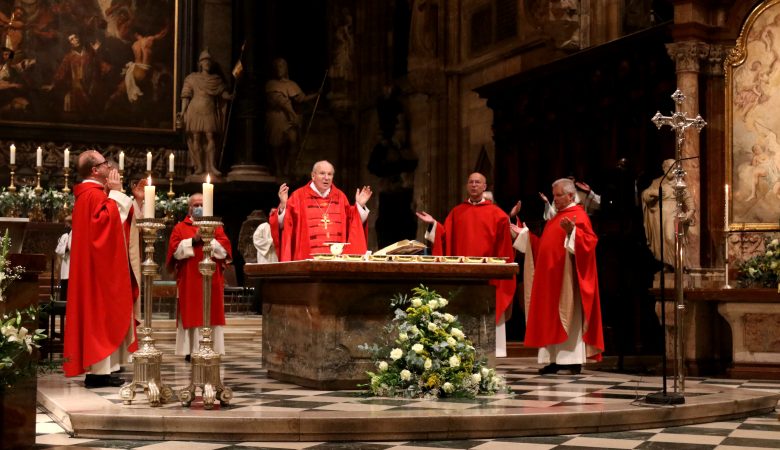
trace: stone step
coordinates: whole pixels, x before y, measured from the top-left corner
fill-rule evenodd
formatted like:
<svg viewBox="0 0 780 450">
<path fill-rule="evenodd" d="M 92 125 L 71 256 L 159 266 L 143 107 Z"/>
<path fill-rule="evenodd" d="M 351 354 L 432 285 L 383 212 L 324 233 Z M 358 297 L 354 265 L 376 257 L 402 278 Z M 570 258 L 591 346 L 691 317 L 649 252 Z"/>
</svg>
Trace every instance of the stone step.
<svg viewBox="0 0 780 450">
<path fill-rule="evenodd" d="M 230 316 L 226 317 L 226 325 L 224 329 L 225 341 L 257 342 L 261 342 L 262 334 L 262 316 L 252 315 L 250 316 Z M 154 339 L 159 342 L 174 342 L 176 337 L 176 321 L 173 319 L 154 319 L 152 324 L 154 331 Z"/>
</svg>

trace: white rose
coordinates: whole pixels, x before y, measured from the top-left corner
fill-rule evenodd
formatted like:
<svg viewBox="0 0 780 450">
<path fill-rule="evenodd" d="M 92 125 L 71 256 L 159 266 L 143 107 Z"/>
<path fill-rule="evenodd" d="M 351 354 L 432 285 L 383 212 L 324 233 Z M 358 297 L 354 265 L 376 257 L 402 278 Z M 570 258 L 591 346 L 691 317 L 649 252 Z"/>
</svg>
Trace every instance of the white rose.
<svg viewBox="0 0 780 450">
<path fill-rule="evenodd" d="M 769 257 L 773 256 L 774 253 L 771 250 L 766 252 L 766 256 Z"/>
<path fill-rule="evenodd" d="M 399 348 L 394 348 L 390 353 L 390 358 L 395 361 L 396 360 L 400 359 L 403 355 L 403 351 Z"/>
<path fill-rule="evenodd" d="M 488 377 L 489 373 L 489 369 L 484 367 L 481 370 L 482 377 Z"/>
<path fill-rule="evenodd" d="M 437 309 L 439 306 L 439 305 L 438 301 L 434 299 L 428 302 L 428 306 L 433 310 Z"/>
<path fill-rule="evenodd" d="M 479 373 L 475 373 L 471 375 L 471 377 L 474 383 L 478 384 L 480 383 L 482 378 L 480 374 Z"/>
<path fill-rule="evenodd" d="M 456 328 L 452 328 L 450 334 L 457 339 L 461 340 L 465 337 L 463 333 L 460 329 Z"/>
<path fill-rule="evenodd" d="M 415 353 L 419 354 L 423 352 L 424 348 L 422 344 L 418 343 L 416 344 L 414 344 L 411 348 Z"/>
<path fill-rule="evenodd" d="M 772 261 L 770 264 L 770 268 L 775 269 L 777 266 L 778 265 L 776 261 Z"/>
<path fill-rule="evenodd" d="M 449 365 L 454 368 L 459 366 L 460 364 L 460 358 L 456 355 L 454 355 L 449 358 Z"/>
<path fill-rule="evenodd" d="M 454 386 L 449 382 L 447 382 L 442 385 L 442 388 L 446 393 L 450 393 L 454 391 Z"/>
<path fill-rule="evenodd" d="M 446 340 L 446 341 L 450 346 L 454 348 L 456 344 L 456 340 L 452 337 L 448 337 Z"/>
<path fill-rule="evenodd" d="M 409 330 L 412 334 L 413 335 L 417 335 L 419 334 L 419 330 L 416 326 L 412 326 Z"/>
<path fill-rule="evenodd" d="M 773 239 L 770 244 L 774 246 L 776 246 L 780 244 L 780 240 L 776 239 Z"/>
<path fill-rule="evenodd" d="M 427 371 L 428 370 L 432 367 L 432 360 L 428 358 L 427 357 L 424 363 L 424 367 Z"/>
<path fill-rule="evenodd" d="M 400 372 L 400 376 L 403 381 L 409 381 L 411 378 L 411 373 L 409 370 L 405 369 Z"/>
<path fill-rule="evenodd" d="M 413 307 L 419 307 L 422 305 L 422 301 L 420 298 L 416 298 L 416 297 L 412 299 L 411 303 Z"/>
<path fill-rule="evenodd" d="M 756 273 L 756 269 L 751 267 L 748 270 L 748 271 L 750 275 L 754 275 Z"/>
<path fill-rule="evenodd" d="M 435 323 L 431 322 L 430 322 L 427 327 L 429 331 L 435 332 L 438 328 L 438 327 Z"/>
<path fill-rule="evenodd" d="M 449 323 L 451 323 L 455 321 L 455 317 L 452 315 L 448 313 L 445 313 L 443 317 L 445 318 L 443 319 Z"/>
<path fill-rule="evenodd" d="M 387 370 L 388 369 L 388 365 L 387 362 L 383 361 L 381 361 L 378 365 L 379 370 L 383 372 Z"/>
<path fill-rule="evenodd" d="M 444 307 L 448 304 L 448 300 L 444 298 L 440 298 L 438 301 L 440 307 Z"/>
<path fill-rule="evenodd" d="M 399 339 L 402 343 L 403 342 L 408 340 L 408 335 L 404 332 L 400 332 L 399 335 Z"/>
<path fill-rule="evenodd" d="M 490 381 L 494 386 L 498 386 L 501 385 L 501 380 L 499 377 L 495 376 L 493 376 Z"/>
</svg>

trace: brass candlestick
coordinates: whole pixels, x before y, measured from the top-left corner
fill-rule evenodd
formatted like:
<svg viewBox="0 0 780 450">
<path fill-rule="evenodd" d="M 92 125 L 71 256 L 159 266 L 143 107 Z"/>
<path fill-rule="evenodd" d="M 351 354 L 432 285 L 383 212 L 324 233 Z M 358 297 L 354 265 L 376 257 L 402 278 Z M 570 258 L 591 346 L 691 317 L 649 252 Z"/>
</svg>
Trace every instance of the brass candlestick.
<svg viewBox="0 0 780 450">
<path fill-rule="evenodd" d="M 10 164 L 10 183 L 8 189 L 9 192 L 15 193 L 17 189 L 14 183 L 15 179 L 15 174 L 16 164 Z"/>
<path fill-rule="evenodd" d="M 120 182 L 121 188 L 120 190 L 124 193 L 126 193 L 126 191 L 124 188 L 124 169 L 120 169 L 118 170 L 120 177 Z"/>
<path fill-rule="evenodd" d="M 216 269 L 216 264 L 212 259 L 212 248 L 211 243 L 214 237 L 216 228 L 222 225 L 221 217 L 202 217 L 192 223 L 198 228 L 203 241 L 203 258 L 199 264 L 199 270 L 202 275 L 203 299 L 203 324 L 199 349 L 191 356 L 191 384 L 179 391 L 179 398 L 183 406 L 189 406 L 195 397 L 195 387 L 201 387 L 204 409 L 211 410 L 217 398 L 223 406 L 228 405 L 233 396 L 232 390 L 223 385 L 220 376 L 221 355 L 213 350 L 212 329 L 210 325 L 211 305 L 211 290 L 212 276 Z"/>
<path fill-rule="evenodd" d="M 43 189 L 40 184 L 42 171 L 42 166 L 36 166 L 36 187 L 34 188 L 35 198 L 32 209 L 29 214 L 30 221 L 36 222 L 40 222 L 44 221 L 44 215 L 42 206 L 41 201 L 41 196 L 43 192 Z"/>
<path fill-rule="evenodd" d="M 68 194 L 72 191 L 71 190 L 68 185 L 70 169 L 69 167 L 65 167 L 63 170 L 64 184 L 64 186 L 62 190 L 63 193 Z"/>
<path fill-rule="evenodd" d="M 144 312 L 144 323 L 137 331 L 143 336 L 140 341 L 139 348 L 132 356 L 134 371 L 133 381 L 120 388 L 119 394 L 125 405 L 130 405 L 135 397 L 135 389 L 140 386 L 146 394 L 151 406 L 157 407 L 173 398 L 173 390 L 162 382 L 161 373 L 162 352 L 155 348 L 151 325 L 152 315 L 152 287 L 153 279 L 157 272 L 158 266 L 154 260 L 154 244 L 158 237 L 158 231 L 166 227 L 161 219 L 151 218 L 137 220 L 138 227 L 142 230 L 145 247 L 146 259 L 142 264 Z"/>
<path fill-rule="evenodd" d="M 175 172 L 171 171 L 168 172 L 169 184 L 169 190 L 166 194 L 170 203 L 174 199 L 175 195 L 173 190 L 173 186 L 174 176 Z M 173 210 L 170 206 L 166 212 L 166 216 L 165 220 L 170 223 L 174 222 Z"/>
</svg>

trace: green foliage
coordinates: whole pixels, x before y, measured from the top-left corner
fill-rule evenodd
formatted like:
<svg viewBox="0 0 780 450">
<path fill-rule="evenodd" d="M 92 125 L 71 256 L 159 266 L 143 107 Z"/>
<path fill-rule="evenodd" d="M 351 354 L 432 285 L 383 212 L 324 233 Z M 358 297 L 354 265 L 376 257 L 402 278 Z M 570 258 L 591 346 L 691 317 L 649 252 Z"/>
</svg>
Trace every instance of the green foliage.
<svg viewBox="0 0 780 450">
<path fill-rule="evenodd" d="M 764 253 L 739 263 L 737 267 L 739 272 L 738 279 L 741 286 L 777 287 L 780 293 L 780 240 L 767 238 L 765 240 L 765 249 Z"/>
<path fill-rule="evenodd" d="M 484 358 L 478 359 L 472 342 L 466 338 L 457 317 L 445 312 L 448 300 L 422 285 L 412 290 L 412 298 L 400 293 L 391 300 L 391 306 L 394 310 L 394 317 L 386 329 L 388 345 L 364 344 L 358 348 L 371 353 L 378 370 L 366 372 L 370 380 L 367 386 L 374 395 L 433 398 L 442 397 L 470 397 L 495 393 L 506 389 L 505 380 L 492 368 L 487 367 Z"/>
</svg>

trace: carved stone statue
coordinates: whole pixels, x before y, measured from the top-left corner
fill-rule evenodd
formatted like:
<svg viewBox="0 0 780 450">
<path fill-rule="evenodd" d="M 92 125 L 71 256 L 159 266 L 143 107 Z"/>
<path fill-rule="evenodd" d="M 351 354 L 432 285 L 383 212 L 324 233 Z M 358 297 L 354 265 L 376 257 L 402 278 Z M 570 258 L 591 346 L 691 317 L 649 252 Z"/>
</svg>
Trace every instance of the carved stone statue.
<svg viewBox="0 0 780 450">
<path fill-rule="evenodd" d="M 655 258 L 667 265 L 674 266 L 675 258 L 675 219 L 677 212 L 677 202 L 675 196 L 674 185 L 675 177 L 674 170 L 669 170 L 675 163 L 675 159 L 668 159 L 662 162 L 662 170 L 666 175 L 655 179 L 642 193 L 642 198 L 645 232 L 648 244 Z M 695 211 L 693 201 L 688 191 L 686 189 L 683 200 L 684 226 L 688 227 L 693 225 Z M 659 205 L 659 187 L 662 183 L 662 195 L 663 229 L 661 229 Z M 683 265 L 690 268 L 688 255 L 687 253 Z M 661 255 L 661 239 L 663 239 L 663 255 Z"/>
<path fill-rule="evenodd" d="M 328 74 L 333 81 L 342 80 L 348 83 L 354 79 L 353 68 L 353 63 L 354 43 L 352 31 L 352 17 L 348 9 L 345 8 L 342 12 L 341 23 L 334 31 L 333 58 Z"/>
<path fill-rule="evenodd" d="M 199 70 L 188 75 L 184 81 L 181 96 L 181 111 L 177 125 L 183 125 L 186 133 L 186 137 L 190 158 L 194 165 L 194 175 L 200 175 L 208 173 L 213 177 L 222 175 L 216 166 L 217 151 L 224 128 L 224 111 L 226 104 L 232 97 L 223 78 L 218 74 L 213 72 L 212 58 L 207 49 L 200 54 L 198 64 Z"/>
</svg>

